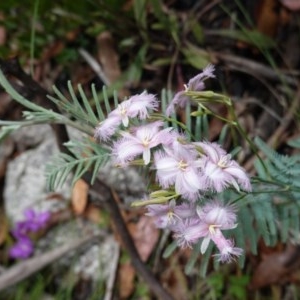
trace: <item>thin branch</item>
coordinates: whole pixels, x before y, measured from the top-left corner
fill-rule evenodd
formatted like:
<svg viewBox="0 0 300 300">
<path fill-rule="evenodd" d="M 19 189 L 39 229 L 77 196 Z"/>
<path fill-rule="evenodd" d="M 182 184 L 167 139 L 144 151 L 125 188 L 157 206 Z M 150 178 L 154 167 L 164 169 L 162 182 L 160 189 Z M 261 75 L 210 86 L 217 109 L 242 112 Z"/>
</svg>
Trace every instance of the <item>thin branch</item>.
<svg viewBox="0 0 300 300">
<path fill-rule="evenodd" d="M 93 70 L 104 84 L 108 86 L 110 84 L 109 80 L 103 71 L 102 68 L 95 58 L 82 48 L 81 47 L 78 51 L 79 53 L 86 61 Z"/>
<path fill-rule="evenodd" d="M 104 298 L 104 300 L 109 300 L 113 299 L 113 288 L 115 281 L 117 270 L 119 260 L 120 256 L 120 248 L 117 244 L 117 248 L 114 252 L 114 256 L 111 259 L 111 268 L 110 266 L 111 271 L 108 277 L 106 284 L 106 290 Z"/>
<path fill-rule="evenodd" d="M 52 110 L 55 112 L 59 112 L 57 106 L 51 101 L 47 98 L 48 92 L 35 81 L 27 74 L 23 70 L 18 62 L 17 57 L 9 60 L 4 60 L 0 59 L 0 67 L 3 72 L 7 75 L 12 76 L 21 81 L 24 86 L 23 89 L 27 91 L 27 94 L 32 96 L 35 100 L 36 104 L 40 105 L 45 108 Z M 66 126 L 62 124 L 49 124 L 55 132 L 55 135 L 57 139 L 57 143 L 60 151 L 64 152 L 69 153 L 69 150 L 64 145 L 61 141 L 68 141 L 69 139 L 67 131 Z"/>
<path fill-rule="evenodd" d="M 289 109 L 285 115 L 282 119 L 280 125 L 269 139 L 268 138 L 267 145 L 268 145 L 274 149 L 277 149 L 280 144 L 280 137 L 282 137 L 294 119 L 294 117 L 300 105 L 300 86 L 299 84 L 297 92 L 291 104 Z M 249 172 L 253 171 L 254 165 L 254 161 L 256 158 L 256 156 L 252 156 L 243 167 Z M 263 153 L 261 151 L 257 154 L 261 157 L 263 157 Z"/>
<path fill-rule="evenodd" d="M 96 198 L 96 202 L 103 205 L 107 210 L 111 218 L 112 218 L 117 231 L 120 235 L 123 245 L 127 251 L 130 257 L 132 264 L 139 274 L 144 280 L 148 285 L 150 289 L 154 292 L 159 299 L 166 300 L 173 300 L 173 297 L 164 289 L 159 281 L 155 278 L 153 274 L 147 266 L 142 261 L 138 252 L 136 248 L 122 216 L 112 190 L 103 182 L 97 179 L 96 180 L 93 186 L 91 186 L 91 194 Z M 91 174 L 86 174 L 81 178 L 84 180 L 90 185 Z"/>
<path fill-rule="evenodd" d="M 276 70 L 268 66 L 249 59 L 244 58 L 229 54 L 218 52 L 210 52 L 209 54 L 214 58 L 213 61 L 220 60 L 226 62 L 227 66 L 231 69 L 244 72 L 246 73 L 250 71 L 251 73 L 258 74 L 261 76 L 274 81 L 281 82 L 294 86 L 297 86 L 298 80 L 290 76 L 286 75 L 280 70 Z"/>
<path fill-rule="evenodd" d="M 5 270 L 0 276 L 0 291 L 9 287 L 17 283 L 35 273 L 57 260 L 71 251 L 78 248 L 95 239 L 101 236 L 98 234 L 92 234 L 94 235 L 89 235 L 77 240 L 70 242 L 55 249 L 47 252 L 43 254 L 35 256 L 17 264 L 10 268 Z"/>
</svg>

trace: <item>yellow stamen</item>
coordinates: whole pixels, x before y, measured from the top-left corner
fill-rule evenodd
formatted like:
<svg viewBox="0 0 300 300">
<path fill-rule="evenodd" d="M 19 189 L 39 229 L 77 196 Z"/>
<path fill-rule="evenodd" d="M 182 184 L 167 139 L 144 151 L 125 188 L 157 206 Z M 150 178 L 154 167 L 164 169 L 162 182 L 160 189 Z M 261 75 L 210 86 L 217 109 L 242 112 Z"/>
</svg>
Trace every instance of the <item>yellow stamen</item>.
<svg viewBox="0 0 300 300">
<path fill-rule="evenodd" d="M 220 228 L 221 226 L 222 225 L 218 225 L 212 224 L 213 225 L 209 225 L 209 230 L 210 234 L 214 235 L 215 234 L 216 234 L 215 228 Z"/>
<path fill-rule="evenodd" d="M 228 165 L 229 160 L 230 162 L 231 156 L 229 155 L 228 155 L 221 157 L 221 158 L 218 163 L 217 165 L 221 168 L 226 168 Z"/>
<path fill-rule="evenodd" d="M 119 104 L 118 108 L 120 112 L 120 113 L 122 116 L 126 115 L 127 111 L 126 107 L 122 105 Z"/>
<path fill-rule="evenodd" d="M 182 160 L 178 163 L 178 168 L 182 170 L 183 171 L 185 171 L 188 166 L 188 164 Z"/>
<path fill-rule="evenodd" d="M 142 142 L 145 147 L 149 147 L 148 146 L 150 142 L 149 138 L 144 138 Z"/>
</svg>

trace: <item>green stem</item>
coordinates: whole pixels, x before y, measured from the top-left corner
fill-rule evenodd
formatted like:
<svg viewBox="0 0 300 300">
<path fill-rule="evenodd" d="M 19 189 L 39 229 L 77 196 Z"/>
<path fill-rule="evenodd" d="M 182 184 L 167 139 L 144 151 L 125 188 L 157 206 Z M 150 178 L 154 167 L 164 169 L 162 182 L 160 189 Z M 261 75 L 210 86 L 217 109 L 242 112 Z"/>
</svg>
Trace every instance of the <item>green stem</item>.
<svg viewBox="0 0 300 300">
<path fill-rule="evenodd" d="M 34 73 L 33 62 L 34 58 L 35 42 L 35 26 L 37 19 L 39 5 L 40 1 L 39 0 L 35 0 L 34 7 L 32 22 L 31 30 L 30 45 L 30 72 L 32 77 Z"/>
<path fill-rule="evenodd" d="M 190 135 L 192 139 L 193 138 L 193 134 L 191 132 L 185 124 L 173 118 L 167 117 L 164 115 L 154 113 L 154 114 L 151 115 L 151 118 L 157 120 L 163 120 L 167 122 L 172 122 L 178 125 L 179 126 Z"/>
<path fill-rule="evenodd" d="M 137 201 L 132 202 L 131 206 L 135 207 L 144 206 L 152 204 L 160 204 L 165 203 L 172 199 L 176 198 L 181 195 L 174 194 L 176 195 L 169 196 L 171 197 L 166 197 L 153 199 Z"/>
<path fill-rule="evenodd" d="M 248 136 L 244 129 L 241 126 L 238 121 L 232 102 L 230 98 L 228 98 L 227 105 L 231 119 L 234 120 L 229 123 L 234 126 L 236 126 L 235 127 L 243 138 L 246 140 L 249 145 L 251 149 L 262 165 L 267 175 L 268 174 L 269 174 L 268 170 L 265 164 L 262 159 L 258 153 L 258 150 L 255 144 L 251 140 Z"/>
<path fill-rule="evenodd" d="M 51 110 L 44 108 L 33 103 L 25 98 L 16 91 L 11 85 L 4 75 L 1 69 L 0 70 L 0 83 L 2 86 L 11 97 L 16 101 L 25 107 L 33 111 L 40 112 L 42 112 L 50 118 L 59 120 L 61 117 L 61 115 Z"/>
</svg>

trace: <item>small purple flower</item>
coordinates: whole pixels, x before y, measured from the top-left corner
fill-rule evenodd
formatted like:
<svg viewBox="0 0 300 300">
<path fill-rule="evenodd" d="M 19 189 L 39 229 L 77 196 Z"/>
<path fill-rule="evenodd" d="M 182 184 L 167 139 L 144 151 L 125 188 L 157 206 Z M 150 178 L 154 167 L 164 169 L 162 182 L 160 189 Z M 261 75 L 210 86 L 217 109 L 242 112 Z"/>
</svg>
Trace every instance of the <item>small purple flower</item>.
<svg viewBox="0 0 300 300">
<path fill-rule="evenodd" d="M 19 238 L 16 244 L 10 248 L 9 252 L 9 256 L 12 258 L 17 259 L 25 259 L 29 257 L 33 253 L 34 249 L 32 241 L 29 238 L 25 237 L 21 237 L 23 238 Z"/>
<path fill-rule="evenodd" d="M 119 104 L 117 108 L 110 112 L 105 120 L 98 125 L 95 131 L 95 137 L 101 139 L 105 141 L 109 139 L 116 131 L 122 123 L 124 127 L 128 127 L 129 123 L 129 118 L 137 117 L 142 120 L 148 118 L 149 116 L 148 110 L 156 110 L 158 106 L 158 102 L 156 98 L 153 94 L 149 94 L 145 92 L 141 94 L 133 96 Z"/>
<path fill-rule="evenodd" d="M 175 112 L 175 106 L 178 106 L 182 108 L 186 106 L 190 99 L 185 93 L 188 91 L 200 91 L 204 89 L 205 88 L 204 81 L 208 78 L 212 78 L 216 76 L 213 73 L 215 69 L 213 65 L 209 64 L 201 73 L 190 79 L 188 83 L 184 85 L 185 89 L 185 91 L 181 91 L 175 94 L 175 95 L 168 107 L 167 106 L 166 115 L 169 116 Z"/>
<path fill-rule="evenodd" d="M 133 134 L 126 132 L 121 133 L 123 137 L 114 143 L 112 152 L 116 163 L 124 167 L 128 162 L 132 161 L 135 157 L 142 154 L 145 165 L 149 164 L 151 156 L 151 149 L 161 144 L 169 143 L 170 136 L 170 132 L 173 128 L 168 128 L 160 130 L 164 122 L 159 121 L 135 128 Z"/>
<path fill-rule="evenodd" d="M 13 236 L 17 239 L 24 238 L 22 237 L 27 237 L 30 231 L 29 228 L 29 223 L 26 221 L 21 221 L 16 223 L 14 229 L 11 231 Z"/>
<path fill-rule="evenodd" d="M 9 253 L 10 257 L 24 259 L 30 256 L 33 252 L 34 248 L 33 243 L 29 237 L 30 233 L 35 232 L 45 227 L 50 218 L 51 214 L 47 211 L 45 212 L 41 212 L 37 213 L 32 209 L 28 209 L 24 211 L 25 220 L 17 222 L 14 229 L 12 230 L 12 234 L 17 240 L 16 244 L 12 247 L 10 249 Z"/>
<path fill-rule="evenodd" d="M 218 192 L 221 192 L 230 185 L 234 186 L 235 189 L 239 190 L 239 185 L 246 191 L 251 191 L 251 186 L 249 178 L 246 173 L 244 169 L 235 161 L 231 159 L 231 155 L 227 154 L 218 144 L 214 143 L 200 142 L 195 143 L 195 145 L 201 147 L 205 155 L 201 159 L 203 163 L 202 171 L 203 175 L 203 179 L 208 187 Z"/>
<path fill-rule="evenodd" d="M 15 227 L 12 231 L 13 236 L 18 239 L 23 237 L 27 237 L 31 232 L 35 232 L 44 227 L 47 223 L 50 218 L 51 215 L 49 211 L 37 213 L 32 209 L 28 209 L 24 211 L 25 220 L 20 221 L 16 223 Z"/>
<path fill-rule="evenodd" d="M 36 212 L 32 209 L 29 209 L 24 212 L 26 219 L 25 223 L 26 222 L 27 222 L 28 230 L 32 232 L 35 232 L 39 230 L 45 226 L 49 220 L 51 215 L 51 213 L 47 211 L 43 212 Z"/>
</svg>

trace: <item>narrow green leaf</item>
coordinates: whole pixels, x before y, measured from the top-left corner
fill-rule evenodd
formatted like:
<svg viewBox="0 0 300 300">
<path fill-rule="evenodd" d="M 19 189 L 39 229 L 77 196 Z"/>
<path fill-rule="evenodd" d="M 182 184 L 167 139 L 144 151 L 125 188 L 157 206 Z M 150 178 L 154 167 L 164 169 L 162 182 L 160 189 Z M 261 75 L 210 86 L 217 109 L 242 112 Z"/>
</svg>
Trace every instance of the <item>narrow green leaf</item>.
<svg viewBox="0 0 300 300">
<path fill-rule="evenodd" d="M 251 251 L 254 255 L 257 255 L 257 240 L 256 231 L 254 227 L 253 217 L 251 212 L 247 206 L 245 207 L 240 208 L 238 215 L 239 219 L 238 224 L 238 226 L 241 226 L 244 232 L 244 236 L 246 240 L 246 242 L 249 242 Z"/>
<path fill-rule="evenodd" d="M 67 98 L 59 91 L 55 85 L 53 85 L 52 88 L 54 92 L 58 97 L 61 101 L 65 102 L 69 102 Z M 53 97 L 49 95 L 47 95 L 48 98 L 56 101 L 58 100 Z"/>
<path fill-rule="evenodd" d="M 114 104 L 115 108 L 117 108 L 119 104 L 118 94 L 117 91 L 115 91 L 113 92 Z"/>
<path fill-rule="evenodd" d="M 97 112 L 98 118 L 98 123 L 99 123 L 105 119 L 105 117 L 102 109 L 100 103 L 98 95 L 96 91 L 95 84 L 92 84 L 91 88 L 92 90 L 93 97 Z M 103 89 L 103 93 L 105 92 Z M 107 98 L 107 95 L 106 96 Z"/>
<path fill-rule="evenodd" d="M 93 124 L 95 127 L 98 122 L 98 120 L 84 92 L 81 85 L 79 83 L 78 87 L 78 90 L 82 99 L 84 106 L 88 114 L 89 118 L 89 122 Z"/>
<path fill-rule="evenodd" d="M 212 253 L 213 247 L 213 243 L 210 243 L 210 244 L 207 249 L 204 255 L 202 256 L 201 263 L 199 271 L 199 275 L 203 278 L 205 278 L 207 273 L 208 264 L 210 260 Z"/>
<path fill-rule="evenodd" d="M 164 257 L 162 258 L 167 258 L 175 251 L 178 246 L 176 241 L 174 241 L 168 245 L 164 252 L 162 256 Z"/>
<path fill-rule="evenodd" d="M 107 93 L 107 90 L 106 86 L 102 86 L 104 87 L 102 88 L 104 101 L 105 106 L 107 115 L 111 112 L 111 110 L 109 101 Z"/>
<path fill-rule="evenodd" d="M 9 125 L 7 126 L 2 126 L 0 130 L 0 140 L 1 142 L 9 135 L 13 132 L 20 128 L 21 127 L 23 126 L 19 125 Z"/>
<path fill-rule="evenodd" d="M 71 81 L 68 81 L 67 84 L 69 93 L 72 99 L 73 103 L 76 108 L 77 106 L 79 111 L 80 110 L 83 115 L 84 113 L 84 111 L 78 99 L 72 86 L 72 85 Z"/>
<path fill-rule="evenodd" d="M 200 70 L 206 67 L 210 62 L 210 56 L 207 51 L 204 50 L 195 46 L 192 44 L 187 43 L 186 46 L 187 47 L 182 48 L 181 52 L 182 52 L 184 56 L 186 61 L 192 66 Z"/>
<path fill-rule="evenodd" d="M 185 113 L 186 121 L 185 123 L 189 132 L 192 132 L 191 117 L 191 107 L 190 103 L 188 103 L 185 108 Z"/>
<path fill-rule="evenodd" d="M 186 265 L 185 266 L 185 270 L 184 268 L 186 275 L 191 274 L 200 255 L 200 249 L 202 241 L 194 245 L 192 252 Z"/>
</svg>

